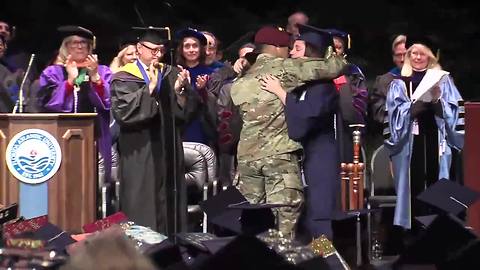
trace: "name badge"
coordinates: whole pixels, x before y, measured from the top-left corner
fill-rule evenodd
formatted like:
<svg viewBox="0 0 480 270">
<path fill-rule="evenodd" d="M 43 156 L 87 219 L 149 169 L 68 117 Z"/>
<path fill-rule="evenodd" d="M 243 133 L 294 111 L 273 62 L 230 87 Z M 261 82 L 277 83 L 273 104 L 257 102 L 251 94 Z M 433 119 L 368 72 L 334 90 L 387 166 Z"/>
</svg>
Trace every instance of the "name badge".
<svg viewBox="0 0 480 270">
<path fill-rule="evenodd" d="M 419 135 L 419 127 L 417 119 L 416 121 L 415 119 L 412 125 L 412 134 L 415 135 Z"/>
</svg>

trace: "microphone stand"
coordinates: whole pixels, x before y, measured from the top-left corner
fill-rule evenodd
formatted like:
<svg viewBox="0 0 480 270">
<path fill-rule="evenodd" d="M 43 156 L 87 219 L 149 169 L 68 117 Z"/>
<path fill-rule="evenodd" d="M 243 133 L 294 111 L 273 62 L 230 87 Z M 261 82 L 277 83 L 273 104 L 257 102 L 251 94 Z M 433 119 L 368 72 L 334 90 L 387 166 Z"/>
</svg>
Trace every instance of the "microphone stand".
<svg viewBox="0 0 480 270">
<path fill-rule="evenodd" d="M 20 86 L 19 93 L 19 97 L 17 100 L 13 110 L 12 113 L 15 114 L 18 108 L 19 113 L 23 113 L 23 105 L 24 101 L 23 94 L 23 89 L 27 78 L 30 72 L 35 56 L 35 54 L 31 54 L 31 55 L 27 69 L 24 75 Z"/>
<path fill-rule="evenodd" d="M 179 150 L 177 146 L 178 142 L 177 141 L 176 116 L 174 112 L 174 106 L 177 106 L 175 97 L 170 99 L 171 104 L 172 116 L 172 128 L 173 150 L 173 154 L 172 152 L 174 162 L 173 171 L 173 176 L 174 182 L 173 186 L 174 200 L 174 223 L 173 236 L 174 244 L 177 244 L 177 238 L 176 236 L 178 232 L 178 224 L 179 206 L 178 208 L 179 200 L 179 194 L 178 187 L 177 168 L 178 164 L 177 157 L 177 151 Z M 167 36 L 169 45 L 170 55 L 170 64 L 173 69 L 173 50 L 171 32 L 169 27 L 162 28 L 167 32 Z M 176 95 L 175 92 L 171 94 Z"/>
</svg>

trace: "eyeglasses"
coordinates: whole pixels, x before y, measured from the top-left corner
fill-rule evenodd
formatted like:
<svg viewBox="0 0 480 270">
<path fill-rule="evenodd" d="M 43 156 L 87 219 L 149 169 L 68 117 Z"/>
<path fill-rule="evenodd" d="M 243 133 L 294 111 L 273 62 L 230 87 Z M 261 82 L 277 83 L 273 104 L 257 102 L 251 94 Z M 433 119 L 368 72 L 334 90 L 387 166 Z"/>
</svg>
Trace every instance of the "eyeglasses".
<svg viewBox="0 0 480 270">
<path fill-rule="evenodd" d="M 158 54 L 158 53 L 163 51 L 163 46 L 161 46 L 157 48 L 153 48 L 148 46 L 143 43 L 139 43 L 143 46 L 151 51 L 152 55 L 154 55 Z"/>
<path fill-rule="evenodd" d="M 72 47 L 82 48 L 87 46 L 88 45 L 88 41 L 84 40 L 79 41 L 77 40 L 73 41 L 68 42 L 68 45 Z"/>
</svg>

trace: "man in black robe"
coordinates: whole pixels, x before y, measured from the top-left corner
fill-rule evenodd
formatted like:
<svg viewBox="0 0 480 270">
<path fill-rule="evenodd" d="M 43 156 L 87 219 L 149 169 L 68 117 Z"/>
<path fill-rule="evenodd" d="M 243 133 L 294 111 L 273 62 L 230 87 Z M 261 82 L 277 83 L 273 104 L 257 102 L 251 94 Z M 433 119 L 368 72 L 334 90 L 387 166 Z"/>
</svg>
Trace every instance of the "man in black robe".
<svg viewBox="0 0 480 270">
<path fill-rule="evenodd" d="M 179 129 L 191 115 L 197 105 L 198 98 L 190 88 L 188 71 L 158 63 L 164 51 L 164 42 L 161 38 L 160 28 L 142 28 L 137 45 L 138 61 L 126 65 L 113 76 L 111 84 L 111 97 L 113 114 L 120 127 L 119 143 L 120 165 L 120 209 L 135 223 L 143 226 L 147 226 L 159 232 L 170 236 L 185 229 L 187 208 L 186 203 L 186 192 L 184 176 L 183 149 Z"/>
</svg>

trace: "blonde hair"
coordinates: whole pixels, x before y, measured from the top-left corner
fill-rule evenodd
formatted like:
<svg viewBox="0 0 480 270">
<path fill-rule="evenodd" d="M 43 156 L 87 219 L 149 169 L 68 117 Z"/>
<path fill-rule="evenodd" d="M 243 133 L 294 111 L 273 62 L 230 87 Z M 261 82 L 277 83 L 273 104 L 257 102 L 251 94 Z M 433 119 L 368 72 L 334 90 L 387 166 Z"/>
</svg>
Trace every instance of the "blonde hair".
<svg viewBox="0 0 480 270">
<path fill-rule="evenodd" d="M 65 64 L 68 54 L 68 49 L 67 47 L 69 42 L 71 42 L 75 36 L 74 35 L 64 38 L 59 49 L 59 52 L 56 60 L 55 63 L 61 64 Z M 93 41 L 91 40 L 86 39 L 88 43 L 88 47 L 89 53 L 90 55 L 92 52 Z"/>
<path fill-rule="evenodd" d="M 441 67 L 439 63 L 438 64 L 438 60 L 434 55 L 430 48 L 422 44 L 417 43 L 410 46 L 407 51 L 406 54 L 405 60 L 401 71 L 401 75 L 407 77 L 411 76 L 413 71 L 413 69 L 410 61 L 411 53 L 414 48 L 420 49 L 423 52 L 428 56 L 428 60 L 427 69 L 441 69 Z"/>
<path fill-rule="evenodd" d="M 406 45 L 407 37 L 404 35 L 399 35 L 397 36 L 396 36 L 392 43 L 392 54 L 395 53 L 395 48 L 400 44 L 405 43 Z"/>
</svg>

